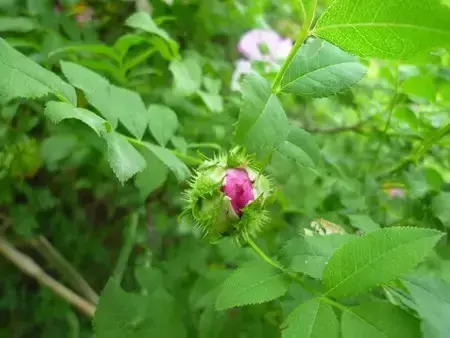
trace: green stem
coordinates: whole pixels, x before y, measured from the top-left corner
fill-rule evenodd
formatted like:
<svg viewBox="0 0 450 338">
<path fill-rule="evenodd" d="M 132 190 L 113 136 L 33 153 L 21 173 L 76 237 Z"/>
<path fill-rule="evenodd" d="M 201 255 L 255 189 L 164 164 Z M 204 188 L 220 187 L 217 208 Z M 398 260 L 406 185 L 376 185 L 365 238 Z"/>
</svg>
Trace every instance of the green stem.
<svg viewBox="0 0 450 338">
<path fill-rule="evenodd" d="M 137 230 L 138 222 L 138 216 L 135 212 L 131 217 L 128 228 L 126 229 L 124 234 L 125 240 L 121 250 L 119 256 L 113 275 L 118 283 L 121 283 L 127 264 L 130 255 L 134 244 Z"/>
<path fill-rule="evenodd" d="M 220 145 L 213 143 L 190 143 L 192 144 L 188 144 L 187 147 L 188 149 L 197 148 L 207 148 L 214 149 L 220 151 L 222 150 L 222 147 Z"/>
<path fill-rule="evenodd" d="M 310 34 L 310 29 L 314 18 L 317 0 L 310 0 L 309 6 L 306 13 L 306 17 L 298 36 L 298 37 L 293 47 L 288 56 L 281 67 L 280 71 L 277 74 L 273 83 L 272 88 L 272 92 L 276 94 L 280 92 L 280 84 L 288 68 L 296 54 L 298 50 L 302 45 L 306 39 Z"/>
</svg>

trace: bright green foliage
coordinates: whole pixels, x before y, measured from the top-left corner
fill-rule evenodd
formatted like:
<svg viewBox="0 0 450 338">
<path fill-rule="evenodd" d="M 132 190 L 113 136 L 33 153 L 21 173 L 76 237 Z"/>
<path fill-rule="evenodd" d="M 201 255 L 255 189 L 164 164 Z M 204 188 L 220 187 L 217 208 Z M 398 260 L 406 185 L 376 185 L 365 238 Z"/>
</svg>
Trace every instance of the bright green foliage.
<svg viewBox="0 0 450 338">
<path fill-rule="evenodd" d="M 152 134 L 160 145 L 164 147 L 172 137 L 175 133 L 178 126 L 178 119 L 176 114 L 173 110 L 168 107 L 161 105 L 150 105 L 148 108 L 148 122 L 149 128 Z"/>
<path fill-rule="evenodd" d="M 450 312 L 450 283 L 437 277 L 412 275 L 405 278 L 402 282 L 408 290 L 417 308 L 419 315 L 423 318 L 425 322 L 433 328 L 440 337 L 444 337 L 450 335 L 450 323 L 448 319 L 448 315 Z"/>
<path fill-rule="evenodd" d="M 8 45 L 4 40 L 0 38 L 0 100 L 6 101 L 15 98 L 38 98 L 52 94 L 60 98 L 73 104 L 76 104 L 76 94 L 74 89 L 55 74 L 43 68 L 26 57 Z"/>
<path fill-rule="evenodd" d="M 330 259 L 324 271 L 324 282 L 327 289 L 327 294 L 337 297 L 348 297 L 368 291 L 376 286 L 403 275 L 423 260 L 443 234 L 435 230 L 414 228 L 387 228 L 372 232 L 367 235 L 348 242 L 339 248 Z"/>
<path fill-rule="evenodd" d="M 171 170 L 179 181 L 182 181 L 188 178 L 190 172 L 186 165 L 180 160 L 169 150 L 165 148 L 146 142 L 142 144 L 149 150 L 163 163 Z"/>
<path fill-rule="evenodd" d="M 445 227 L 450 228 L 450 193 L 448 192 L 443 192 L 433 198 L 432 205 L 433 210 L 435 214 L 441 221 L 444 225 Z"/>
<path fill-rule="evenodd" d="M 144 148 L 140 151 L 142 151 L 142 155 L 145 159 L 146 163 L 146 168 L 135 176 L 135 186 L 139 189 L 141 197 L 145 198 L 151 193 L 155 190 L 163 185 L 166 180 L 168 176 L 168 167 L 151 152 Z"/>
<path fill-rule="evenodd" d="M 189 96 L 193 94 L 199 90 L 201 86 L 202 78 L 202 70 L 196 59 L 189 57 L 182 60 L 178 60 L 172 61 L 169 68 L 172 73 L 174 77 L 174 90 L 176 94 L 183 96 Z"/>
<path fill-rule="evenodd" d="M 374 0 L 361 1 L 345 0 L 336 0 L 320 18 L 314 30 L 315 34 L 349 52 L 364 57 L 371 57 L 391 59 L 407 59 L 421 52 L 448 45 L 450 38 L 450 8 L 441 5 L 438 0 L 398 0 L 394 1 Z"/>
<path fill-rule="evenodd" d="M 7 31 L 24 33 L 29 32 L 37 28 L 37 23 L 35 20 L 25 17 L 0 17 L 0 32 L 4 32 Z"/>
<path fill-rule="evenodd" d="M 324 97 L 336 94 L 350 87 L 360 80 L 365 75 L 366 71 L 365 67 L 361 65 L 355 57 L 346 53 L 337 47 L 325 41 L 318 40 L 308 41 L 308 42 L 301 47 L 290 64 L 282 80 L 280 89 L 282 92 L 291 93 L 305 97 Z"/>
<path fill-rule="evenodd" d="M 420 98 L 424 98 L 430 101 L 434 101 L 436 96 L 437 89 L 432 76 L 428 75 L 420 75 L 418 76 L 414 76 L 409 78 L 402 83 L 402 90 L 409 95 L 416 96 Z"/>
<path fill-rule="evenodd" d="M 329 304 L 321 302 L 314 298 L 298 306 L 291 312 L 282 324 L 283 330 L 282 338 L 295 338 L 299 337 L 310 338 L 319 338 L 324 337 L 335 338 L 339 338 L 339 324 L 335 314 Z"/>
<path fill-rule="evenodd" d="M 108 160 L 112 169 L 116 175 L 119 181 L 123 183 L 140 171 L 144 170 L 146 166 L 146 162 L 143 156 L 121 135 L 113 131 L 105 136 L 108 147 Z"/>
<path fill-rule="evenodd" d="M 420 337 L 420 323 L 418 319 L 409 314 L 397 307 L 387 302 L 375 301 L 377 302 L 369 302 L 359 306 L 351 307 L 350 310 L 344 312 L 342 318 L 342 338 L 362 337 L 373 338 L 392 338 L 405 337 L 416 338 Z"/>
<path fill-rule="evenodd" d="M 90 127 L 100 136 L 107 132 L 108 124 L 105 120 L 94 113 L 86 109 L 74 107 L 73 105 L 67 103 L 61 102 L 51 101 L 46 104 L 45 115 L 53 122 L 58 123 L 66 119 L 75 119 L 79 120 L 84 123 Z"/>
<path fill-rule="evenodd" d="M 140 139 L 143 135 L 147 127 L 147 111 L 141 98 L 138 94 L 127 89 L 118 87 L 110 84 L 106 79 L 88 69 L 73 63 L 67 62 L 61 62 L 62 71 L 71 84 L 83 91 L 89 103 L 97 109 L 111 124 L 115 128 L 118 121 L 122 122 L 127 129 L 135 136 Z"/>
<path fill-rule="evenodd" d="M 349 215 L 350 221 L 352 225 L 352 226 L 365 232 L 366 233 L 378 230 L 380 227 L 370 216 L 362 214 L 356 214 L 354 215 Z"/>
<path fill-rule="evenodd" d="M 326 236 L 299 236 L 287 242 L 283 249 L 285 255 L 289 261 L 288 267 L 294 271 L 304 273 L 314 278 L 322 278 L 323 271 L 333 253 L 341 246 L 353 237 L 345 234 L 333 234 Z"/>
<path fill-rule="evenodd" d="M 283 143 L 287 139 L 289 127 L 286 115 L 276 95 L 272 94 L 270 87 L 266 81 L 260 76 L 252 74 L 246 77 L 242 85 L 243 104 L 236 130 L 235 138 L 237 143 L 245 146 L 251 151 L 258 152 L 269 151 Z"/>
<path fill-rule="evenodd" d="M 287 292 L 288 286 L 288 281 L 282 272 L 270 266 L 263 262 L 257 261 L 252 261 L 243 265 L 226 279 L 222 286 L 216 301 L 216 309 L 222 310 L 234 307 L 267 302 L 283 296 Z"/>
</svg>

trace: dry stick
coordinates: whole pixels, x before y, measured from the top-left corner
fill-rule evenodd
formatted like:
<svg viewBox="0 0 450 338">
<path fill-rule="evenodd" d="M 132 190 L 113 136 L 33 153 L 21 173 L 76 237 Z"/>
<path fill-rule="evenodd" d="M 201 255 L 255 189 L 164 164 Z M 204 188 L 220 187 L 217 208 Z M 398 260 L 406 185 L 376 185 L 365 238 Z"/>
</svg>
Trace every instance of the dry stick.
<svg viewBox="0 0 450 338">
<path fill-rule="evenodd" d="M 73 288 L 77 291 L 93 304 L 97 304 L 99 297 L 97 294 L 80 274 L 50 242 L 43 236 L 39 236 L 37 240 L 30 241 L 31 243 L 40 254 L 66 277 L 66 281 L 71 284 Z"/>
<path fill-rule="evenodd" d="M 87 316 L 93 318 L 95 311 L 95 306 L 90 303 L 48 275 L 28 256 L 19 251 L 8 241 L 4 237 L 0 236 L 0 253 L 16 265 L 21 270 L 26 274 L 37 280 L 40 284 L 49 288 L 62 298 L 74 306 Z"/>
</svg>

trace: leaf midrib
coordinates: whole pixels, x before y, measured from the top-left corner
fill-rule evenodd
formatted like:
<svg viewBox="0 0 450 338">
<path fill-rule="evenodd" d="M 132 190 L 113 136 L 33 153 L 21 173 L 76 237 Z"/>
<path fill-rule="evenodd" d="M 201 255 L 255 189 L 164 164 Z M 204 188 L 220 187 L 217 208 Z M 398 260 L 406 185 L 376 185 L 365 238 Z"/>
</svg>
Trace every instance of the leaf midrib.
<svg viewBox="0 0 450 338">
<path fill-rule="evenodd" d="M 386 251 L 373 260 L 372 260 L 365 264 L 359 269 L 355 271 L 340 282 L 331 289 L 326 292 L 326 294 L 330 294 L 331 292 L 335 290 L 350 279 L 351 278 L 352 278 L 357 274 L 368 266 L 375 263 L 386 255 L 398 249 L 429 237 L 435 237 L 433 236 L 428 236 L 426 237 L 422 237 L 417 239 L 413 241 L 409 241 L 395 247 L 387 251 Z"/>
</svg>

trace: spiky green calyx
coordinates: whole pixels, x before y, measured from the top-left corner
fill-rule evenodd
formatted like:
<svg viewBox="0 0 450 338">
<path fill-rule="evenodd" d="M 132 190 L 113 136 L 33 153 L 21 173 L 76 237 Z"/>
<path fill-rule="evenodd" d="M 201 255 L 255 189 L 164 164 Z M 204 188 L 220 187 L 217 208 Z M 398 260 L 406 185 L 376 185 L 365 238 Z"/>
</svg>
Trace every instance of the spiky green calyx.
<svg viewBox="0 0 450 338">
<path fill-rule="evenodd" d="M 185 193 L 186 207 L 182 215 L 191 217 L 207 239 L 215 242 L 223 237 L 231 236 L 238 240 L 256 236 L 269 219 L 267 208 L 272 191 L 270 180 L 261 173 L 260 167 L 252 157 L 248 155 L 241 148 L 234 148 L 230 152 L 211 159 L 206 159 L 198 168 L 196 173 L 191 180 L 189 188 Z M 249 191 L 242 191 L 238 189 L 251 189 L 250 195 L 253 197 L 237 210 L 237 204 L 242 203 L 243 193 L 249 196 Z M 242 176 L 243 172 L 247 181 L 242 184 L 242 177 L 236 178 L 236 173 Z"/>
</svg>

